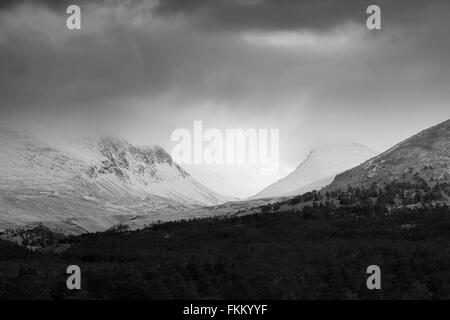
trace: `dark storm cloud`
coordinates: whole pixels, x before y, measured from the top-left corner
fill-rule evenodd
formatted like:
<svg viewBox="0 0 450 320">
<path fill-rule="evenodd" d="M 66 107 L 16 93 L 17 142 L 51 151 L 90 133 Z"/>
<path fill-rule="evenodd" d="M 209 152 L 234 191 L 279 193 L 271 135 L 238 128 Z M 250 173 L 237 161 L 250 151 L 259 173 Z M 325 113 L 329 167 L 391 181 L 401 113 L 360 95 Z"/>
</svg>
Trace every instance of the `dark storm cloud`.
<svg viewBox="0 0 450 320">
<path fill-rule="evenodd" d="M 447 18 L 450 11 L 450 0 L 434 0 L 430 1 L 416 0 L 157 0 L 151 1 L 139 0 L 3 0 L 0 3 L 0 10 L 7 10 L 23 4 L 41 6 L 60 12 L 70 4 L 107 6 L 115 6 L 120 5 L 130 7 L 139 6 L 146 3 L 151 6 L 154 13 L 160 16 L 186 16 L 198 25 L 216 30 L 319 30 L 325 31 L 347 23 L 359 23 L 367 17 L 365 10 L 370 4 L 377 4 L 382 8 L 383 19 L 393 25 L 419 23 L 431 14 L 443 18 Z"/>
<path fill-rule="evenodd" d="M 444 0 L 423 1 L 419 0 L 268 0 L 160 0 L 154 10 L 157 14 L 165 16 L 178 15 L 190 16 L 203 26 L 207 26 L 214 29 L 247 30 L 297 30 L 301 29 L 316 30 L 328 30 L 340 25 L 352 22 L 359 23 L 367 17 L 365 10 L 370 4 L 377 4 L 382 8 L 383 18 L 393 24 L 409 24 L 418 22 L 431 11 L 435 10 L 434 14 L 438 15 L 440 13 L 449 15 L 450 1 Z"/>
<path fill-rule="evenodd" d="M 278 108 L 294 108 L 300 105 L 304 96 L 316 104 L 310 107 L 327 113 L 340 106 L 353 112 L 367 108 L 374 108 L 371 101 L 385 100 L 384 109 L 391 107 L 390 101 L 409 103 L 447 98 L 449 90 L 442 90 L 449 82 L 450 66 L 447 59 L 450 55 L 448 11 L 448 1 L 413 1 L 317 0 L 299 1 L 277 0 L 206 1 L 173 0 L 157 2 L 155 7 L 150 2 L 130 1 L 107 1 L 108 5 L 102 6 L 103 1 L 72 1 L 86 6 L 82 11 L 83 30 L 71 32 L 65 28 L 65 10 L 57 9 L 68 3 L 56 1 L 22 1 L 23 7 L 3 4 L 0 21 L 0 112 L 3 119 L 5 114 L 77 111 L 84 112 L 95 110 L 107 114 L 114 106 L 132 112 L 132 99 L 146 101 L 149 110 L 156 108 L 153 101 L 166 97 L 176 111 L 202 104 L 225 106 L 233 111 L 246 109 L 258 114 Z M 382 6 L 383 31 L 371 33 L 365 29 L 365 9 L 368 3 L 378 3 Z M 301 35 L 286 46 L 276 44 L 278 31 L 292 31 Z M 336 28 L 353 21 L 350 31 Z M 269 41 L 259 43 L 258 35 L 269 36 Z M 157 110 L 160 114 L 170 110 Z"/>
<path fill-rule="evenodd" d="M 33 5 L 44 6 L 53 9 L 60 9 L 66 7 L 71 4 L 71 1 L 67 0 L 43 0 L 41 1 L 37 0 L 4 0 L 0 1 L 0 10 L 8 10 L 21 5 Z M 83 0 L 81 0 L 81 2 L 86 2 Z"/>
<path fill-rule="evenodd" d="M 258 55 L 259 48 L 250 46 L 231 36 L 211 37 L 202 37 L 188 30 L 177 30 L 152 32 L 151 27 L 144 27 L 137 30 L 126 25 L 110 25 L 101 27 L 101 33 L 71 33 L 67 30 L 68 38 L 52 40 L 51 34 L 29 28 L 10 31 L 7 40 L 0 42 L 0 86 L 2 93 L 2 103 L 0 109 L 12 111 L 28 110 L 69 109 L 76 105 L 77 109 L 101 108 L 117 104 L 118 99 L 126 99 L 132 97 L 155 97 L 169 93 L 180 98 L 186 104 L 196 99 L 213 97 L 219 101 L 237 102 L 260 91 L 261 86 L 268 88 L 276 84 L 273 75 L 291 68 L 292 56 L 277 57 L 277 52 Z M 263 90 L 259 95 L 261 100 L 268 101 L 275 98 L 278 94 Z M 245 77 L 241 76 L 245 69 Z"/>
<path fill-rule="evenodd" d="M 91 4 L 95 3 L 99 5 L 109 3 L 117 3 L 121 0 L 2 0 L 0 3 L 0 10 L 7 10 L 22 5 L 27 5 L 42 6 L 54 10 L 60 10 L 66 8 L 72 4 L 80 5 L 87 4 Z"/>
<path fill-rule="evenodd" d="M 358 0 L 336 1 L 324 0 L 320 1 L 314 0 L 295 1 L 291 0 L 255 0 L 241 1 L 233 0 L 229 1 L 213 0 L 194 0 L 190 1 L 162 0 L 155 9 L 156 13 L 162 15 L 177 15 L 175 14 L 198 16 L 199 22 L 216 29 L 285 30 L 306 28 L 311 29 L 326 29 L 331 28 L 341 23 L 353 21 L 361 17 L 364 11 L 365 1 Z"/>
</svg>

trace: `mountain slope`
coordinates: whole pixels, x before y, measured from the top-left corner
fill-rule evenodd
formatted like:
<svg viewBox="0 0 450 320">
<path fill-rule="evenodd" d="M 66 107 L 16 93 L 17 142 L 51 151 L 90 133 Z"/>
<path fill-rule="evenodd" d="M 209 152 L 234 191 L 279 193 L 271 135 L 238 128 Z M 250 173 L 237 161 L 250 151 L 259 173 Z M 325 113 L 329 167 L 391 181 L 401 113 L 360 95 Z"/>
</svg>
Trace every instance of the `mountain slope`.
<svg viewBox="0 0 450 320">
<path fill-rule="evenodd" d="M 287 176 L 264 189 L 251 198 L 257 198 L 274 197 L 292 195 L 304 192 L 310 191 L 315 188 L 320 188 L 329 183 L 336 174 L 353 167 L 374 156 L 376 152 L 369 148 L 359 144 L 353 143 L 346 143 L 342 144 L 332 145 L 325 146 L 312 150 L 306 159 L 291 173 Z M 309 185 L 309 188 L 304 188 Z"/>
<path fill-rule="evenodd" d="M 73 226 L 84 231 L 94 231 L 103 229 L 129 219 L 131 215 L 152 215 L 155 211 L 163 209 L 180 209 L 221 203 L 229 199 L 208 189 L 195 180 L 183 169 L 172 161 L 171 157 L 159 146 L 143 147 L 136 147 L 125 141 L 109 138 L 90 139 L 45 143 L 35 138 L 6 129 L 0 129 L 0 226 L 22 225 L 37 222 L 57 223 L 64 221 L 66 227 Z"/>
<path fill-rule="evenodd" d="M 338 175 L 335 179 L 326 189 L 331 190 L 341 189 L 345 190 L 348 186 L 357 187 L 369 187 L 374 183 L 380 185 L 387 184 L 395 180 L 401 182 L 408 182 L 415 181 L 419 178 L 423 179 L 427 182 L 450 182 L 450 119 L 444 122 L 423 131 L 403 141 L 381 154 L 367 161 L 359 166 Z"/>
<path fill-rule="evenodd" d="M 295 195 L 300 195 L 313 190 L 319 190 L 328 185 L 333 181 L 336 176 L 337 175 L 332 175 L 325 178 L 317 180 L 304 186 L 297 189 L 292 192 L 289 193 L 290 196 Z"/>
</svg>

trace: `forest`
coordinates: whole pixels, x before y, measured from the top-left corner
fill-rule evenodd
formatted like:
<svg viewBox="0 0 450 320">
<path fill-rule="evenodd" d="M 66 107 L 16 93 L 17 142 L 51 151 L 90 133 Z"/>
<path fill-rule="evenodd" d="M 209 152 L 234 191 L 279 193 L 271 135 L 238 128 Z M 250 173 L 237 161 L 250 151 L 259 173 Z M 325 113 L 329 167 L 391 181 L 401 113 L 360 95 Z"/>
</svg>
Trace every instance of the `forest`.
<svg viewBox="0 0 450 320">
<path fill-rule="evenodd" d="M 450 299 L 450 209 L 445 205 L 410 208 L 404 207 L 388 212 L 375 206 L 338 207 L 322 204 L 283 212 L 270 212 L 226 218 L 218 217 L 156 224 L 142 230 L 130 231 L 124 227 L 105 232 L 66 238 L 52 237 L 53 241 L 69 247 L 62 253 L 32 251 L 10 242 L 0 241 L 0 299 Z M 74 264 L 80 266 L 82 273 L 82 290 L 68 290 L 66 286 L 66 267 Z M 378 265 L 381 269 L 381 290 L 368 290 L 366 268 L 370 265 Z"/>
</svg>

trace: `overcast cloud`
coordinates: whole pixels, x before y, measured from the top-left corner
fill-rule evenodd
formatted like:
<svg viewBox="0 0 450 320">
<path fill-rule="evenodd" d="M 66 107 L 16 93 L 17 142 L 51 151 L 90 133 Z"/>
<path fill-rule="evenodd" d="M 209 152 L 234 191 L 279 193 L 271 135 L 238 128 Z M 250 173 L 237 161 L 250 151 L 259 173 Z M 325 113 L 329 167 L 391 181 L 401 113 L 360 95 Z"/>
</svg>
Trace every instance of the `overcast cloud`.
<svg viewBox="0 0 450 320">
<path fill-rule="evenodd" d="M 73 128 L 89 119 L 94 126 L 113 126 L 116 133 L 140 144 L 158 143 L 169 149 L 171 130 L 180 127 L 191 128 L 193 120 L 203 120 L 206 126 L 223 128 L 242 127 L 280 128 L 282 161 L 292 165 L 298 164 L 312 145 L 340 141 L 356 141 L 381 151 L 421 129 L 449 118 L 450 84 L 450 1 L 411 1 L 253 0 L 85 1 L 70 1 L 81 5 L 82 11 L 82 31 L 70 31 L 65 28 L 65 9 L 69 1 L 20 1 L 2 1 L 0 7 L 0 118 L 7 123 L 55 121 L 73 124 Z M 366 6 L 375 3 L 382 7 L 382 31 L 370 31 L 365 28 Z"/>
</svg>

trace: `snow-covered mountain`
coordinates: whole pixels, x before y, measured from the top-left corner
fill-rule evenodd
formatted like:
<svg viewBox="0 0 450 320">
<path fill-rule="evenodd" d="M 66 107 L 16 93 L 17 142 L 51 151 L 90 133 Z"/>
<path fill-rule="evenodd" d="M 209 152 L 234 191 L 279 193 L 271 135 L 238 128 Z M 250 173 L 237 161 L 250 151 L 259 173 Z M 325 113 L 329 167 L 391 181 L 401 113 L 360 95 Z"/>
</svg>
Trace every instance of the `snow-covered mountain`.
<svg viewBox="0 0 450 320">
<path fill-rule="evenodd" d="M 341 143 L 343 144 L 328 145 L 317 148 L 311 151 L 307 157 L 294 171 L 284 178 L 281 179 L 256 194 L 251 198 L 257 198 L 276 197 L 294 195 L 304 193 L 315 189 L 319 189 L 331 183 L 337 174 L 356 166 L 377 154 L 377 152 L 365 146 L 355 143 Z"/>
<path fill-rule="evenodd" d="M 222 203 L 230 199 L 214 192 L 195 180 L 182 168 L 171 160 L 171 156 L 158 146 L 136 147 L 127 142 L 112 138 L 78 139 L 80 140 L 44 142 L 34 137 L 2 128 L 0 134 L 0 227 L 28 224 L 38 222 L 58 223 L 62 221 L 66 224 L 85 231 L 93 231 L 111 226 L 123 221 L 130 219 L 130 215 L 150 215 L 155 212 L 168 211 Z"/>
</svg>

